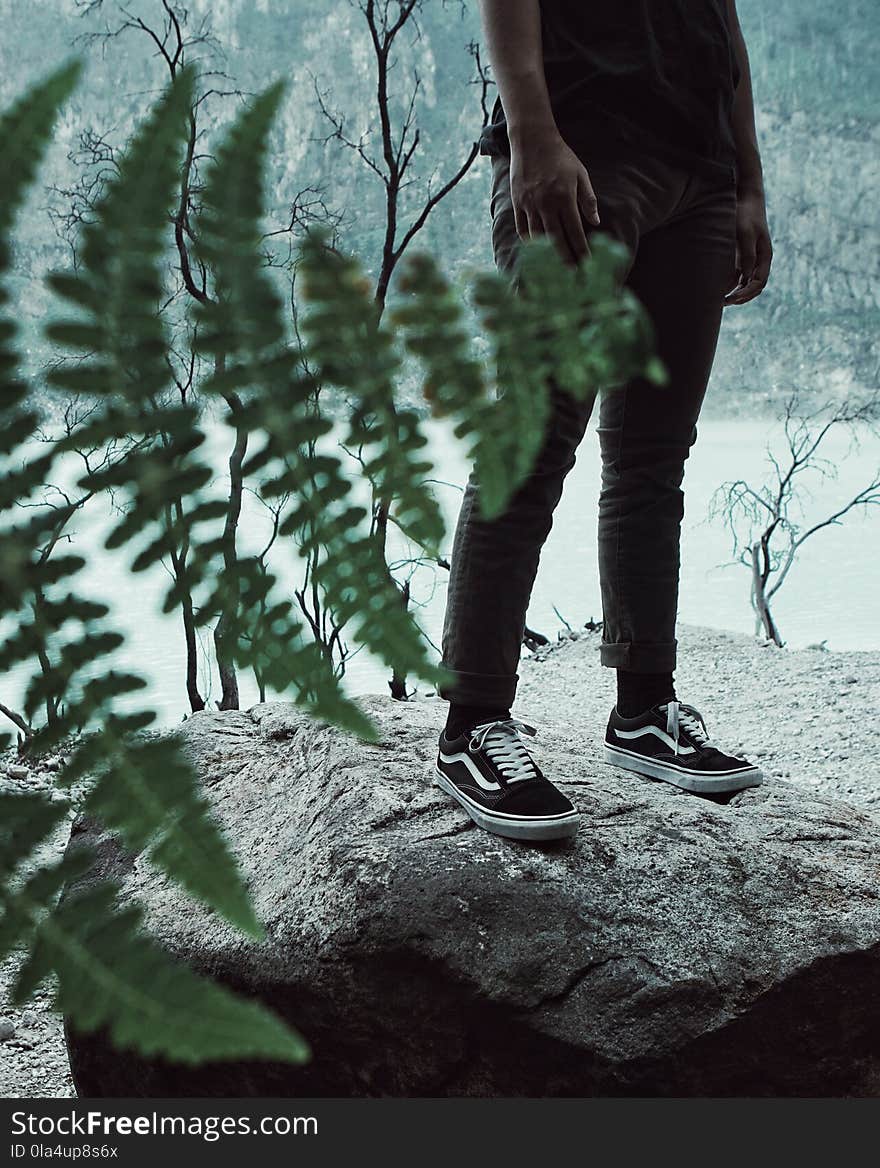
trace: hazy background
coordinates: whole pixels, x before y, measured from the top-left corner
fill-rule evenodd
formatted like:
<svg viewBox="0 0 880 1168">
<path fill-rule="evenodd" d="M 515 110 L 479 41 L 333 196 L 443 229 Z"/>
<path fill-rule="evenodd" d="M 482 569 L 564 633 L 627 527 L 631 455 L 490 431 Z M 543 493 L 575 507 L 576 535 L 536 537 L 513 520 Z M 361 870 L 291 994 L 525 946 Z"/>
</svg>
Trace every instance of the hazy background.
<svg viewBox="0 0 880 1168">
<path fill-rule="evenodd" d="M 872 0 L 844 0 L 832 6 L 820 0 L 739 0 L 738 8 L 750 52 L 776 259 L 771 286 L 757 304 L 727 313 L 707 411 L 755 411 L 785 395 L 791 386 L 844 394 L 877 381 L 880 154 L 880 65 L 876 48 L 880 25 L 880 7 Z M 192 0 L 189 23 L 204 15 L 218 43 L 210 62 L 229 76 L 220 87 L 255 90 L 282 76 L 290 85 L 278 136 L 274 187 L 279 223 L 295 191 L 319 181 L 332 208 L 346 214 L 346 239 L 368 264 L 375 263 L 382 206 L 379 189 L 347 150 L 314 141 L 329 130 L 314 97 L 316 82 L 334 107 L 345 112 L 354 137 L 371 105 L 373 66 L 361 13 L 346 0 Z M 117 4 L 90 5 L 70 0 L 0 0 L 2 43 L 0 99 L 5 104 L 27 84 L 77 49 L 89 62 L 84 82 L 69 106 L 45 178 L 46 185 L 68 186 L 76 169 L 67 157 L 81 129 L 91 127 L 119 144 L 164 75 L 145 36 L 132 31 L 102 45 L 77 44 L 78 36 L 120 23 Z M 419 116 L 423 142 L 418 173 L 446 175 L 479 133 L 480 117 L 473 65 L 465 46 L 480 34 L 477 5 L 428 0 L 421 23 L 422 39 L 401 44 L 401 76 L 415 63 L 423 83 Z M 443 253 L 449 270 L 492 262 L 486 221 L 488 162 L 482 158 L 431 220 L 425 241 Z M 63 209 L 63 200 L 47 195 L 37 201 L 23 231 L 18 270 L 29 286 L 25 303 L 36 315 L 42 306 L 31 279 L 47 266 L 64 261 L 65 250 L 43 208 Z M 126 10 L 155 22 L 161 10 L 158 0 L 133 1 Z M 211 116 L 229 117 L 236 98 L 211 104 Z"/>
<path fill-rule="evenodd" d="M 795 388 L 815 403 L 861 396 L 877 384 L 880 66 L 876 49 L 880 18 L 877 0 L 843 0 L 833 7 L 820 0 L 739 0 L 738 7 L 750 52 L 775 258 L 770 287 L 755 304 L 727 310 L 700 438 L 687 472 L 688 499 L 680 618 L 750 632 L 747 572 L 741 567 L 719 568 L 731 550 L 723 529 L 707 520 L 708 498 L 721 481 L 744 470 L 759 478 L 765 443 L 782 402 Z M 340 216 L 345 243 L 375 271 L 383 223 L 382 188 L 351 152 L 332 140 L 315 95 L 345 116 L 347 132 L 356 139 L 373 115 L 373 61 L 361 12 L 346 0 L 192 0 L 189 27 L 204 19 L 212 39 L 200 50 L 203 66 L 218 71 L 217 88 L 235 92 L 208 105 L 208 126 L 229 120 L 242 95 L 283 76 L 290 85 L 275 138 L 271 223 L 282 225 L 296 191 L 315 186 L 330 211 Z M 54 146 L 19 230 L 15 267 L 30 372 L 36 376 L 50 356 L 37 330 L 50 301 L 38 280 L 47 269 L 71 262 L 62 222 L 71 201 L 59 192 L 75 182 L 81 133 L 88 130 L 118 148 L 167 78 L 146 36 L 134 29 L 100 41 L 87 38 L 120 26 L 120 5 L 58 0 L 0 1 L 0 100 L 4 104 L 75 51 L 87 61 L 84 81 L 65 111 Z M 793 646 L 827 639 L 830 648 L 880 648 L 876 593 L 880 515 L 857 515 L 816 539 L 780 595 L 777 617 Z M 421 80 L 417 109 L 422 138 L 415 175 L 438 184 L 457 167 L 478 134 L 482 120 L 468 44 L 480 36 L 477 4 L 428 0 L 420 21 L 421 38 L 403 37 L 395 79 L 406 84 L 416 68 Z M 561 614 L 574 625 L 601 615 L 595 573 L 595 519 L 598 464 L 594 439 L 588 437 L 546 549 L 529 623 L 553 635 Z M 419 243 L 437 252 L 453 277 L 492 262 L 488 225 L 489 161 L 482 158 L 433 215 Z M 120 619 L 159 690 L 158 704 L 169 716 L 182 707 L 179 636 L 166 621 L 163 635 L 151 609 L 162 581 L 143 582 Z M 839 445 L 832 451 L 842 473 L 837 484 L 817 482 L 816 513 L 826 512 L 872 474 L 878 460 L 877 442 L 858 451 Z M 434 434 L 434 454 L 447 486 L 443 500 L 452 527 L 467 466 L 440 428 Z M 430 577 L 416 584 L 428 634 L 438 641 L 446 579 Z M 97 527 L 79 532 L 96 592 L 108 591 Z M 382 688 L 382 676 L 358 660 L 350 675 L 354 689 Z M 162 18 L 159 0 L 133 1 L 125 11 L 155 24 Z"/>
</svg>

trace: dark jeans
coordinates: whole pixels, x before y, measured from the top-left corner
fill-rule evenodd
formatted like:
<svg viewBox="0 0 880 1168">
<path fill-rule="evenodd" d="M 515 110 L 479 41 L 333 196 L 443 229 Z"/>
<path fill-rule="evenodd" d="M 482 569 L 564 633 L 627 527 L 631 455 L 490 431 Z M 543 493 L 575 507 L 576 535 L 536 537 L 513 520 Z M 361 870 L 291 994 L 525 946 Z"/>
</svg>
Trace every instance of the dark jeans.
<svg viewBox="0 0 880 1168">
<path fill-rule="evenodd" d="M 724 294 L 735 285 L 735 177 L 733 169 L 708 178 L 655 158 L 584 158 L 599 204 L 600 228 L 628 245 L 632 257 L 625 282 L 639 297 L 653 320 L 658 351 L 671 377 L 663 387 L 638 378 L 599 395 L 599 434 L 603 474 L 598 509 L 598 546 L 603 622 L 600 663 L 638 672 L 667 671 L 675 667 L 684 463 L 696 438 L 696 425 L 715 354 Z M 454 683 L 440 690 L 443 697 L 460 703 L 508 707 L 514 699 L 525 618 L 543 544 L 596 399 L 579 402 L 551 384 L 552 411 L 543 447 L 533 470 L 502 516 L 487 522 L 476 511 L 479 487 L 473 472 L 468 480 L 454 538 L 442 647 L 442 662 L 455 676 Z M 512 274 L 520 241 L 515 229 L 507 158 L 492 158 L 493 178 L 491 204 L 493 250 L 498 269 Z"/>
</svg>

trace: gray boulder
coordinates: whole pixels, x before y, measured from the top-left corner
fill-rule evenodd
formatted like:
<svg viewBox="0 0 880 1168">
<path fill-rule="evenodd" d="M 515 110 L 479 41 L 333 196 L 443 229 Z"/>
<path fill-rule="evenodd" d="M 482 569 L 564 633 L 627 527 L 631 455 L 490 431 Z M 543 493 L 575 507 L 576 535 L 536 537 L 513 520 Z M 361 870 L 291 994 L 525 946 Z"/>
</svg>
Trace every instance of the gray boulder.
<svg viewBox="0 0 880 1168">
<path fill-rule="evenodd" d="M 316 1056 L 304 1069 L 255 1062 L 184 1068 L 115 1051 L 103 1037 L 66 1030 L 73 1074 L 79 1093 L 91 1096 L 862 1096 L 880 1092 L 880 829 L 868 813 L 776 780 L 721 805 L 603 765 L 593 734 L 547 723 L 534 743 L 538 758 L 582 809 L 583 821 L 577 839 L 538 848 L 483 834 L 431 783 L 436 737 L 446 707 L 430 701 L 402 705 L 380 697 L 362 700 L 383 729 L 382 743 L 373 746 L 309 721 L 291 705 L 265 704 L 248 713 L 201 713 L 186 722 L 182 736 L 246 873 L 269 938 L 260 947 L 249 943 L 83 821 L 74 828 L 73 846 L 84 839 L 101 848 L 102 866 L 147 907 L 149 927 L 168 949 L 201 971 L 264 1001 L 308 1036 Z"/>
</svg>

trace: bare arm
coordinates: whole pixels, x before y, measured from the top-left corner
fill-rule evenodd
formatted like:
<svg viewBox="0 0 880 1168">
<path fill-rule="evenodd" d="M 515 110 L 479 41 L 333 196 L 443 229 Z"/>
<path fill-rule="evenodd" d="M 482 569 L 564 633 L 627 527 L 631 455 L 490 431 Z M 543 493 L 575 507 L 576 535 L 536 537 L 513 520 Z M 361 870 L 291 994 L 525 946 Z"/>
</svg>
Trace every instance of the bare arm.
<svg viewBox="0 0 880 1168">
<path fill-rule="evenodd" d="M 511 192 L 518 233 L 523 239 L 542 234 L 550 235 L 564 258 L 578 260 L 589 253 L 583 221 L 599 225 L 596 201 L 587 170 L 561 137 L 553 116 L 544 73 L 539 0 L 479 0 L 487 46 L 506 119 L 511 149 Z"/>
<path fill-rule="evenodd" d="M 558 132 L 551 108 L 543 66 L 539 0 L 479 0 L 489 53 L 511 139 L 521 140 L 538 135 L 552 136 Z"/>
<path fill-rule="evenodd" d="M 736 8 L 736 0 L 726 0 L 732 41 L 741 74 L 735 97 L 732 119 L 737 158 L 737 287 L 725 298 L 725 304 L 743 304 L 759 295 L 768 281 L 772 258 L 772 246 L 767 222 L 762 167 L 757 141 L 749 59 Z"/>
</svg>

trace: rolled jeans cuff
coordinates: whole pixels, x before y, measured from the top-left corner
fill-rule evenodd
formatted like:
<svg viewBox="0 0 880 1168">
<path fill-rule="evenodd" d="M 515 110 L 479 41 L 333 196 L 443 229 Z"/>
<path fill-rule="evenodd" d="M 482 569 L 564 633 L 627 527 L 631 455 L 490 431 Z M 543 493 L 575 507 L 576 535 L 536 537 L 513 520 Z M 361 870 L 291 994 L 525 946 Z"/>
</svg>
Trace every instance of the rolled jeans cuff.
<svg viewBox="0 0 880 1168">
<path fill-rule="evenodd" d="M 497 706 L 503 709 L 509 708 L 514 702 L 519 674 L 508 675 L 482 674 L 452 670 L 448 665 L 443 666 L 453 674 L 452 680 L 439 687 L 438 693 L 441 698 L 459 705 L 489 706 Z"/>
<path fill-rule="evenodd" d="M 669 642 L 658 643 L 602 642 L 600 646 L 600 661 L 602 665 L 639 673 L 663 672 L 672 671 L 676 668 L 677 648 L 677 639 Z"/>
</svg>

